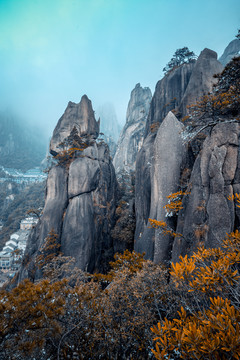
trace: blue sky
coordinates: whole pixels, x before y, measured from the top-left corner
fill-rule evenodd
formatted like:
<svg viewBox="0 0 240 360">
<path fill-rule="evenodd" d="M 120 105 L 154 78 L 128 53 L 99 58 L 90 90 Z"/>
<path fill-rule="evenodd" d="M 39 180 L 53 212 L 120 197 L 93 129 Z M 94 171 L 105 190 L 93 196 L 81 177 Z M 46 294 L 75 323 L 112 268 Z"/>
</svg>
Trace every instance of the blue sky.
<svg viewBox="0 0 240 360">
<path fill-rule="evenodd" d="M 70 100 L 78 103 L 84 93 L 92 100 L 94 110 L 108 101 L 114 104 L 119 121 L 123 124 L 130 92 L 139 81 L 142 86 L 149 86 L 153 92 L 156 84 L 162 76 L 162 69 L 170 59 L 177 48 L 187 46 L 198 55 L 205 47 L 215 50 L 220 56 L 227 45 L 235 36 L 240 25 L 240 0 L 203 0 L 199 1 L 191 0 L 0 0 L 0 110 L 8 109 L 17 114 L 27 121 L 31 121 L 45 129 L 46 133 L 50 134 Z"/>
</svg>

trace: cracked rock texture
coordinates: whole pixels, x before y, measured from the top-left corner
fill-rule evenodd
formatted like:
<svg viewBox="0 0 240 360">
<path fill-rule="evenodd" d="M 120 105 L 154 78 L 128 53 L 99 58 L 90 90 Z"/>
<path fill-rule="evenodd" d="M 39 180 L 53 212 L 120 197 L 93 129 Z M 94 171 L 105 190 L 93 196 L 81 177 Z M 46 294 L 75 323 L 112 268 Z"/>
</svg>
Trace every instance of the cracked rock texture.
<svg viewBox="0 0 240 360">
<path fill-rule="evenodd" d="M 45 203 L 42 216 L 37 225 L 33 230 L 28 240 L 25 256 L 32 260 L 20 269 L 19 281 L 26 277 L 31 277 L 36 279 L 42 275 L 34 265 L 34 260 L 49 233 L 53 229 L 58 236 L 58 240 L 61 246 L 60 250 L 64 256 L 73 256 L 76 260 L 76 264 L 80 269 L 92 272 L 104 270 L 113 254 L 113 245 L 110 233 L 113 226 L 116 204 L 116 195 L 117 185 L 115 173 L 110 157 L 108 146 L 103 143 L 99 144 L 95 141 L 67 166 L 57 165 L 51 168 L 47 179 Z M 63 141 L 70 133 L 74 126 L 83 132 L 80 134 L 98 136 L 98 124 L 94 118 L 90 100 L 84 95 L 79 104 L 69 105 L 54 131 L 50 147 L 58 151 L 58 141 Z"/>
<path fill-rule="evenodd" d="M 176 238 L 173 245 L 172 260 L 177 261 L 179 256 L 191 253 L 198 245 L 203 244 L 208 247 L 214 247 L 219 246 L 221 240 L 237 226 L 239 226 L 239 209 L 234 202 L 227 199 L 236 193 L 240 193 L 240 166 L 239 147 L 240 125 L 236 123 L 223 123 L 215 126 L 209 136 L 205 139 L 202 150 L 199 154 L 195 162 L 191 176 L 189 188 L 191 194 L 184 198 L 183 205 L 184 209 L 180 213 L 178 217 L 177 232 L 181 233 L 183 237 Z"/>
</svg>

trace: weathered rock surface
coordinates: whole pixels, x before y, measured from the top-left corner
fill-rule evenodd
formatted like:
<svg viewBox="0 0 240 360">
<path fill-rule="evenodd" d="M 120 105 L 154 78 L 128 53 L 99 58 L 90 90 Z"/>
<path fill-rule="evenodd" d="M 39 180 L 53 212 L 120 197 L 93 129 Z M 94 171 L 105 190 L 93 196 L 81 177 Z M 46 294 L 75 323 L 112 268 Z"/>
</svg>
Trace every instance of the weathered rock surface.
<svg viewBox="0 0 240 360">
<path fill-rule="evenodd" d="M 57 125 L 54 130 L 52 138 L 50 144 L 50 153 L 55 156 L 60 150 L 58 146 L 65 139 L 70 135 L 71 131 L 75 126 L 80 136 L 89 135 L 96 139 L 99 135 L 99 131 L 100 121 L 96 122 L 91 102 L 85 94 L 81 99 L 80 103 L 76 104 L 70 101 L 63 115 L 59 120 Z"/>
<path fill-rule="evenodd" d="M 168 73 L 166 76 L 157 83 L 153 97 L 151 103 L 149 113 L 145 130 L 145 137 L 149 134 L 151 125 L 157 123 L 161 123 L 168 113 L 168 112 L 173 110 L 177 110 L 181 103 L 183 97 L 188 85 L 193 69 L 196 63 L 194 62 L 188 64 L 184 64 Z"/>
<path fill-rule="evenodd" d="M 113 253 L 113 245 L 110 233 L 113 226 L 116 203 L 116 190 L 117 186 L 114 169 L 108 152 L 101 161 L 100 155 L 98 160 L 94 160 L 85 158 L 76 159 L 71 165 L 69 173 L 69 189 L 68 194 L 69 198 L 69 202 L 65 212 L 61 237 L 61 249 L 65 255 L 75 257 L 77 266 L 83 270 L 92 271 L 96 270 L 100 271 L 104 269 Z M 99 147 L 104 147 L 107 145 L 102 145 Z M 102 148 L 99 152 L 104 152 Z"/>
<path fill-rule="evenodd" d="M 119 142 L 118 140 L 117 149 L 113 161 L 114 166 L 117 174 L 124 170 L 128 171 L 131 170 L 135 170 L 136 156 L 142 145 L 143 139 L 143 133 L 146 125 L 146 121 L 152 97 L 151 91 L 148 87 L 142 88 L 138 83 L 133 90 L 132 89 L 130 100 L 128 104 L 126 119 L 126 123 L 120 135 Z"/>
<path fill-rule="evenodd" d="M 37 225 L 29 237 L 25 256 L 32 260 L 20 270 L 19 280 L 28 277 L 37 278 L 42 275 L 34 267 L 34 260 L 52 228 L 58 236 L 58 240 L 61 246 L 60 251 L 66 256 L 73 256 L 76 260 L 76 264 L 80 269 L 88 271 L 103 270 L 113 254 L 113 243 L 110 233 L 113 226 L 116 203 L 116 197 L 117 183 L 114 168 L 110 159 L 109 150 L 107 144 L 94 142 L 68 165 L 57 164 L 50 170 L 47 182 L 45 205 L 42 216 Z M 63 141 L 71 132 L 74 126 L 77 127 L 78 122 L 74 115 L 80 116 L 80 127 L 82 134 L 97 136 L 98 124 L 95 120 L 91 106 L 91 102 L 84 96 L 79 104 L 75 104 L 66 111 L 54 132 L 51 144 L 51 149 L 57 149 L 58 141 Z"/>
<path fill-rule="evenodd" d="M 186 155 L 186 148 L 182 141 L 181 133 L 184 125 L 180 123 L 172 112 L 169 112 L 159 128 L 153 143 L 151 134 L 147 139 L 139 156 L 136 173 L 136 206 L 137 228 L 135 239 L 135 251 L 146 251 L 146 256 L 152 258 L 156 263 L 171 260 L 171 250 L 173 239 L 169 236 L 161 234 L 159 230 L 149 229 L 148 218 L 167 221 L 165 211 L 163 207 L 167 204 L 167 195 L 178 191 L 181 167 Z M 139 188 L 138 182 L 142 175 L 140 171 L 146 171 L 143 181 L 147 181 L 148 183 Z M 149 150 L 150 146 L 152 158 L 148 165 L 148 160 L 145 155 Z M 148 197 L 143 197 L 144 189 L 149 187 L 149 183 L 151 189 L 148 193 Z M 141 209 L 146 209 L 144 213 Z M 149 144 L 146 150 L 146 144 Z"/>
<path fill-rule="evenodd" d="M 195 103 L 198 98 L 212 90 L 212 87 L 216 80 L 213 77 L 214 74 L 220 73 L 223 69 L 222 64 L 218 61 L 216 52 L 208 49 L 204 49 L 199 56 L 197 60 L 187 64 L 184 64 L 171 71 L 162 79 L 157 83 L 151 104 L 145 131 L 145 138 L 149 133 L 152 125 L 156 123 L 161 123 L 169 111 L 175 111 L 178 118 L 184 117 L 187 113 L 187 106 Z"/>
<path fill-rule="evenodd" d="M 187 106 L 195 103 L 199 98 L 205 94 L 212 91 L 212 87 L 216 80 L 213 76 L 214 75 L 222 72 L 223 68 L 222 64 L 217 60 L 217 53 L 209 49 L 205 48 L 200 54 L 196 62 L 194 67 L 187 87 L 183 97 L 180 104 L 179 109 L 180 113 L 184 115 L 187 113 Z"/>
<path fill-rule="evenodd" d="M 224 52 L 220 58 L 219 59 L 219 60 L 224 67 L 233 57 L 238 56 L 240 55 L 240 40 L 238 39 L 233 39 L 228 45 L 224 51 Z"/>
<path fill-rule="evenodd" d="M 153 160 L 154 142 L 156 135 L 150 133 L 145 140 L 143 145 L 141 149 L 137 155 L 136 163 L 135 182 L 135 207 L 136 223 L 134 247 L 135 251 L 141 253 L 145 252 L 147 259 L 153 260 L 154 246 L 154 229 L 148 227 L 148 220 L 150 212 L 151 202 L 151 194 L 152 190 L 151 183 L 151 169 L 153 165 Z"/>
<path fill-rule="evenodd" d="M 209 247 L 217 247 L 226 234 L 234 231 L 234 225 L 238 222 L 239 212 L 238 208 L 228 198 L 235 193 L 239 193 L 240 188 L 239 183 L 240 179 L 239 166 L 240 161 L 239 152 L 239 147 L 240 125 L 236 123 L 223 123 L 215 126 L 210 134 L 204 142 L 202 151 L 196 159 L 190 180 L 190 187 L 191 193 L 184 200 L 183 204 L 184 208 L 179 214 L 178 219 L 177 232 L 181 233 L 183 237 L 175 239 L 173 247 L 172 260 L 177 261 L 179 256 L 191 253 L 201 243 Z"/>
</svg>

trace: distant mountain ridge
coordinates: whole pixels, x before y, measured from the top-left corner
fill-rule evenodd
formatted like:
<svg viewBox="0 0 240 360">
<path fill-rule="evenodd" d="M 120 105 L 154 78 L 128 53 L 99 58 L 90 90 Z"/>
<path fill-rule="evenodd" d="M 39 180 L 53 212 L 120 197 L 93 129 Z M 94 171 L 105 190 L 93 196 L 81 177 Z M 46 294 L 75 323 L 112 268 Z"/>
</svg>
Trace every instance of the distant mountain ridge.
<svg viewBox="0 0 240 360">
<path fill-rule="evenodd" d="M 233 57 L 238 56 L 239 56 L 240 52 L 240 40 L 238 39 L 233 39 L 228 45 L 219 59 L 220 62 L 225 66 Z"/>
<path fill-rule="evenodd" d="M 45 156 L 47 145 L 47 139 L 42 135 L 32 126 L 25 122 L 21 122 L 18 117 L 7 112 L 0 112 L 0 165 L 10 168 L 13 168 L 25 171 L 40 165 L 41 162 Z"/>
</svg>

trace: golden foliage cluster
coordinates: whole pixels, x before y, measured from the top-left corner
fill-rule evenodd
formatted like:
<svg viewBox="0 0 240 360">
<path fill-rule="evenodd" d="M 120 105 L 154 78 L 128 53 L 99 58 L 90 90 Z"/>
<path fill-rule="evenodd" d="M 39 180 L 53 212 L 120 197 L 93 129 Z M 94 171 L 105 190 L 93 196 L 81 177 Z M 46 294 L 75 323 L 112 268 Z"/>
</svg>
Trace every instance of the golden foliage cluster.
<svg viewBox="0 0 240 360">
<path fill-rule="evenodd" d="M 95 275 L 87 274 L 73 268 L 71 260 L 60 255 L 56 256 L 47 264 L 43 266 L 45 279 L 33 283 L 27 280 L 11 291 L 2 291 L 0 305 L 0 353 L 6 360 L 11 359 L 93 359 L 144 359 L 148 358 L 152 345 L 152 337 L 150 328 L 156 319 L 171 312 L 170 308 L 174 306 L 173 302 L 169 302 L 166 294 L 168 273 L 166 268 L 143 259 L 144 255 L 125 250 L 124 254 L 115 255 L 115 260 L 111 264 L 112 270 L 106 275 L 99 274 Z M 62 275 L 66 277 L 59 280 Z"/>
<path fill-rule="evenodd" d="M 173 193 L 167 196 L 168 202 L 169 203 L 164 206 L 167 214 L 178 214 L 178 213 L 182 208 L 183 210 L 183 202 L 182 200 L 185 195 L 189 195 L 191 193 L 189 192 L 180 190 L 180 191 Z"/>
<path fill-rule="evenodd" d="M 172 266 L 170 273 L 172 281 L 178 291 L 189 295 L 183 297 L 181 303 L 184 305 L 178 313 L 177 317 L 170 320 L 166 318 L 151 328 L 154 334 L 155 347 L 152 351 L 157 359 L 220 359 L 240 359 L 240 335 L 239 328 L 240 324 L 239 291 L 240 275 L 239 271 L 240 259 L 240 234 L 237 229 L 236 231 L 226 236 L 220 248 L 207 248 L 201 247 L 191 256 L 180 257 L 180 261 Z"/>
</svg>

